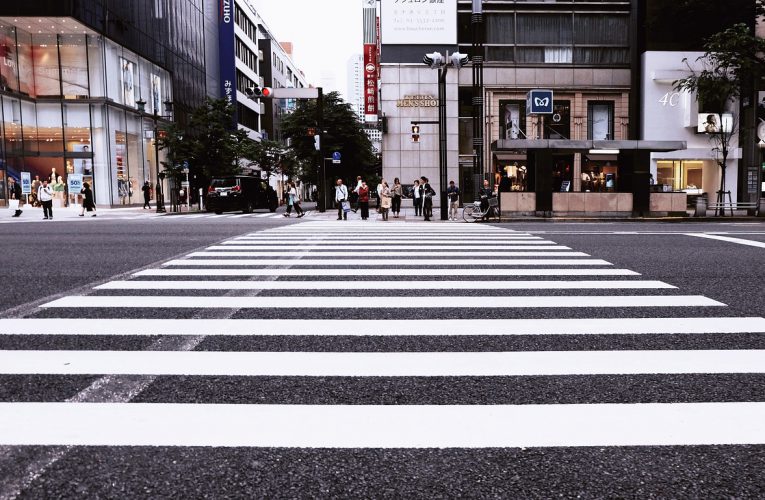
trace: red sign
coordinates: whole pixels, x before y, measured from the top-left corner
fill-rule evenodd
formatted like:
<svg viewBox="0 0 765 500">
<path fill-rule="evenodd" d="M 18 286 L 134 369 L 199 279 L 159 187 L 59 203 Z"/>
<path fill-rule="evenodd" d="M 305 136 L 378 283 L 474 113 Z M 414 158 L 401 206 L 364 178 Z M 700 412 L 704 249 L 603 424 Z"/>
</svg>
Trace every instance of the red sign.
<svg viewBox="0 0 765 500">
<path fill-rule="evenodd" d="M 377 79 L 378 73 L 377 44 L 373 43 L 364 45 L 364 109 L 366 115 L 378 115 L 378 96 Z"/>
</svg>

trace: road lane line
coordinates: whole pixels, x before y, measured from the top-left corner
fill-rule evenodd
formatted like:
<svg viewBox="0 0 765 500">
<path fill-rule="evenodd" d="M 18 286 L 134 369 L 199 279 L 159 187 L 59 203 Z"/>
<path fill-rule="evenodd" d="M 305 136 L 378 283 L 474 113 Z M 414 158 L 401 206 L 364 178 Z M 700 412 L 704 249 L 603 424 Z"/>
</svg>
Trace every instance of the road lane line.
<svg viewBox="0 0 765 500">
<path fill-rule="evenodd" d="M 116 403 L 0 403 L 0 445 L 25 446 L 176 446 L 330 448 L 454 448 L 725 445 L 765 444 L 765 403 L 736 402 L 730 403 L 577 404 L 523 405 L 289 405 Z"/>
<path fill-rule="evenodd" d="M 516 352 L 230 352 L 204 351 L 153 351 L 14 350 L 0 352 L 0 375 L 117 375 L 291 377 L 490 377 L 529 376 L 630 375 L 663 374 L 750 374 L 765 373 L 765 350 L 666 350 L 624 351 L 538 351 Z"/>
<path fill-rule="evenodd" d="M 762 242 L 730 237 L 717 235 L 713 234 L 691 233 L 686 233 L 687 237 L 688 236 L 703 238 L 727 242 L 732 243 L 760 248 L 765 248 L 765 242 Z"/>
<path fill-rule="evenodd" d="M 411 290 L 414 283 L 407 281 L 236 281 L 225 280 L 221 281 L 155 281 L 134 280 L 130 281 L 112 281 L 93 288 L 97 290 L 339 290 Z M 676 289 L 676 287 L 660 281 L 615 280 L 611 281 L 540 281 L 432 281 L 420 280 L 415 283 L 418 290 L 544 290 L 548 289 L 563 290 L 592 289 Z"/>
<path fill-rule="evenodd" d="M 525 269 L 494 268 L 490 269 L 427 268 L 415 270 L 417 277 L 432 276 L 445 276 L 454 277 L 463 276 L 470 277 L 485 276 L 490 277 L 513 276 L 528 276 L 546 277 L 569 276 L 641 276 L 636 272 L 625 269 L 573 269 L 569 268 Z M 134 273 L 133 276 L 141 277 L 150 276 L 300 276 L 327 276 L 331 277 L 350 276 L 358 276 L 358 269 L 329 268 L 315 269 L 286 269 L 282 268 L 266 269 L 176 269 L 162 268 L 145 270 Z M 364 271 L 370 275 L 412 277 L 415 272 L 411 269 L 391 268 L 365 268 Z"/>
<path fill-rule="evenodd" d="M 104 318 L 96 321 L 86 318 L 34 318 L 0 319 L 0 335 L 151 336 L 161 335 L 196 336 L 201 331 L 208 336 L 410 336 L 555 336 L 578 335 L 644 335 L 765 333 L 765 317 L 668 317 L 664 318 L 576 318 L 554 319 L 491 319 L 407 320 L 375 319 L 371 320 L 285 319 L 152 319 Z"/>
<path fill-rule="evenodd" d="M 364 245 L 356 243 L 352 245 L 348 244 L 324 243 L 307 241 L 299 247 L 304 250 L 349 250 L 353 249 L 366 250 L 433 250 L 434 244 L 427 245 L 381 244 L 383 241 L 372 244 Z M 556 249 L 571 250 L 570 247 L 557 245 L 552 242 L 547 243 L 529 242 L 520 244 L 514 243 L 507 245 L 450 245 L 438 244 L 437 250 L 552 250 Z M 247 243 L 226 241 L 214 246 L 208 247 L 207 250 L 278 250 L 295 248 L 295 243 Z"/>
<path fill-rule="evenodd" d="M 295 267 L 318 266 L 352 266 L 356 267 L 369 266 L 407 266 L 411 267 L 438 266 L 485 266 L 489 267 L 508 266 L 611 266 L 612 264 L 606 261 L 598 259 L 502 259 L 438 259 L 434 258 L 406 259 L 339 259 L 313 259 L 181 259 L 171 260 L 161 265 L 166 266 L 291 266 Z"/>
<path fill-rule="evenodd" d="M 625 307 L 717 307 L 726 305 L 703 296 L 691 295 L 650 296 L 493 296 L 483 297 L 445 296 L 421 296 L 345 297 L 340 301 L 335 297 L 312 297 L 308 300 L 302 300 L 299 307 L 303 309 L 389 309 L 412 308 L 416 309 L 499 308 L 590 308 L 592 303 L 602 302 L 612 308 Z M 242 296 L 67 296 L 39 306 L 43 308 L 112 308 L 118 309 L 141 308 L 249 309 L 294 309 L 296 304 L 282 297 Z"/>
</svg>

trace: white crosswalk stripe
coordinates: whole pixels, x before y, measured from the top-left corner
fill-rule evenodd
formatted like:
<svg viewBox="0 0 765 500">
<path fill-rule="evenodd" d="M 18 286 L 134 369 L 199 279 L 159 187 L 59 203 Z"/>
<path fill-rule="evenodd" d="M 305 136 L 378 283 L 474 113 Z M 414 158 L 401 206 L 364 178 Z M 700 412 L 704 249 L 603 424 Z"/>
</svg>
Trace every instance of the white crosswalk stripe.
<svg viewBox="0 0 765 500">
<path fill-rule="evenodd" d="M 213 399 L 187 403 L 180 394 L 166 394 L 157 402 L 139 403 L 93 396 L 101 385 L 128 376 L 211 378 L 205 383 L 243 384 L 253 379 L 295 377 L 319 390 L 336 378 L 385 390 L 384 379 L 450 378 L 450 386 L 465 378 L 480 386 L 488 378 L 503 378 L 511 388 L 519 379 L 555 379 L 537 396 L 550 399 L 558 380 L 615 380 L 626 377 L 685 377 L 765 374 L 765 350 L 746 345 L 765 334 L 765 317 L 736 317 L 724 303 L 614 265 L 610 262 L 529 233 L 482 225 L 448 225 L 408 222 L 379 228 L 360 223 L 317 220 L 246 234 L 95 287 L 90 294 L 66 295 L 39 306 L 42 317 L 0 318 L 0 337 L 29 342 L 39 339 L 77 338 L 77 348 L 41 350 L 34 347 L 0 350 L 0 376 L 101 377 L 76 398 L 55 401 L 0 403 L 0 446 L 158 446 L 342 448 L 461 448 L 672 446 L 765 444 L 765 401 L 729 401 L 714 395 L 649 404 L 627 390 L 625 403 L 600 402 L 497 404 L 490 399 L 479 404 L 448 404 L 304 404 L 290 398 L 288 383 L 284 401 L 259 400 L 257 393 L 239 405 Z M 162 341 L 145 350 L 109 349 L 110 339 L 183 339 L 185 348 L 164 349 Z M 212 215 L 208 218 L 282 218 L 282 214 Z M 716 348 L 709 342 L 736 339 L 735 348 Z M 281 342 L 272 349 L 247 348 L 269 340 Z"/>
</svg>

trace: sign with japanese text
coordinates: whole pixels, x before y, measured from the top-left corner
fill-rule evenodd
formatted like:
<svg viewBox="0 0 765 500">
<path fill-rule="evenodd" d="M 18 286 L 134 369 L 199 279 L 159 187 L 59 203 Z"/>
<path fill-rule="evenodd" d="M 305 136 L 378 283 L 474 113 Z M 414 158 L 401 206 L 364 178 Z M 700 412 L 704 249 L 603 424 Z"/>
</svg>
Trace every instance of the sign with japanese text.
<svg viewBox="0 0 765 500">
<path fill-rule="evenodd" d="M 457 41 L 457 0 L 381 0 L 381 44 L 432 45 L 436 44 L 447 45 L 455 45 Z"/>
<path fill-rule="evenodd" d="M 20 179 L 22 194 L 31 194 L 32 191 L 31 174 L 30 172 L 20 172 Z"/>
<path fill-rule="evenodd" d="M 378 64 L 377 57 L 377 46 L 374 42 L 369 44 L 364 44 L 364 112 L 366 116 L 366 121 L 376 121 L 378 113 L 378 90 L 377 86 L 378 82 L 377 77 L 378 70 L 377 69 Z"/>
<path fill-rule="evenodd" d="M 228 103 L 235 107 L 237 100 L 236 74 L 235 59 L 235 52 L 234 45 L 235 41 L 234 22 L 234 0 L 219 0 L 219 59 L 221 92 L 221 96 Z M 232 126 L 236 127 L 236 117 Z"/>
</svg>

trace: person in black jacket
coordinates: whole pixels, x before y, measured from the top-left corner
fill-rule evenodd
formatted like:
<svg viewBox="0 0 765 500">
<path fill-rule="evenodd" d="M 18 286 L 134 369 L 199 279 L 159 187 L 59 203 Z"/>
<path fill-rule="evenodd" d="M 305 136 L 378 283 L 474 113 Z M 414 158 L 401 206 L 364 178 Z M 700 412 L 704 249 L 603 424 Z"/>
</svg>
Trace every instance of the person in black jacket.
<svg viewBox="0 0 765 500">
<path fill-rule="evenodd" d="M 433 214 L 432 210 L 433 204 L 433 196 L 435 195 L 435 191 L 431 187 L 427 178 L 423 176 L 420 179 L 420 186 L 421 198 L 423 201 L 423 215 L 425 221 L 430 221 Z"/>
<path fill-rule="evenodd" d="M 88 183 L 84 181 L 83 185 L 83 189 L 81 191 L 83 198 L 82 208 L 79 216 L 84 216 L 85 209 L 89 212 L 94 211 L 92 217 L 96 217 L 96 207 L 94 201 L 93 193 Z"/>
<path fill-rule="evenodd" d="M 17 183 L 13 177 L 9 177 L 8 192 L 9 196 L 9 200 L 18 200 L 18 207 L 15 211 L 13 217 L 19 217 L 22 212 L 21 206 L 22 191 L 21 186 Z"/>
<path fill-rule="evenodd" d="M 146 209 L 151 209 L 150 203 L 151 195 L 151 184 L 147 181 L 146 180 L 142 188 L 144 200 L 144 204 L 143 208 Z"/>
</svg>

